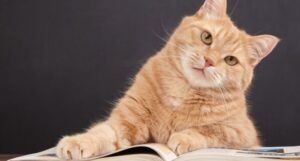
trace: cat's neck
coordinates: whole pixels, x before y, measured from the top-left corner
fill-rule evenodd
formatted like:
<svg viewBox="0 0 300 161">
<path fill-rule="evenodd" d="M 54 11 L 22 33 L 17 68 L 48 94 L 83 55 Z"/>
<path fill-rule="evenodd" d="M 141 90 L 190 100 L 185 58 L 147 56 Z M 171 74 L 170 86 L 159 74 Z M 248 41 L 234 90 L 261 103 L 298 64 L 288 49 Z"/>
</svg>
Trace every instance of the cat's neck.
<svg viewBox="0 0 300 161">
<path fill-rule="evenodd" d="M 196 88 L 192 87 L 189 83 L 184 80 L 177 78 L 173 77 L 175 78 L 168 78 L 166 79 L 162 78 L 162 82 L 161 87 L 163 90 L 163 98 L 165 103 L 174 107 L 178 107 L 183 105 L 186 104 L 195 104 L 200 105 L 204 104 L 207 105 L 216 106 L 221 105 L 225 103 L 229 103 L 237 100 L 238 99 L 244 99 L 244 95 L 243 92 L 235 91 L 230 91 L 226 89 L 218 88 L 213 89 L 211 88 Z"/>
</svg>

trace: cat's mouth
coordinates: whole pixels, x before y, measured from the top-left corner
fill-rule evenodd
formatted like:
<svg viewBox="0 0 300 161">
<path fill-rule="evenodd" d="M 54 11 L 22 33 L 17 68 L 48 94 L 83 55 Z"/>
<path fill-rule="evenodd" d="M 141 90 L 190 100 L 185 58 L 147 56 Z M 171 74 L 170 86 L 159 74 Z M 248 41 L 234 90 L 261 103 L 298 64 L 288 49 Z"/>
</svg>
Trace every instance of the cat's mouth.
<svg viewBox="0 0 300 161">
<path fill-rule="evenodd" d="M 194 73 L 200 76 L 204 76 L 205 78 L 205 70 L 204 72 L 205 68 L 193 67 L 192 66 L 192 71 L 193 69 Z"/>
<path fill-rule="evenodd" d="M 210 83 L 214 81 L 213 77 L 212 79 L 211 67 L 202 67 L 204 68 L 192 66 L 191 69 L 192 72 L 195 77 L 196 78 L 197 78 L 202 81 L 205 81 L 206 83 Z"/>
<path fill-rule="evenodd" d="M 196 71 L 203 72 L 204 70 L 204 68 L 192 67 L 192 69 Z"/>
<path fill-rule="evenodd" d="M 194 62 L 188 58 L 191 58 L 187 56 L 184 57 L 183 56 L 181 62 L 184 75 L 187 79 L 191 86 L 195 87 L 196 88 L 202 87 L 205 88 L 214 86 L 213 81 L 212 83 L 211 77 L 212 67 L 206 67 L 204 62 L 200 57 L 199 60 L 200 61 Z"/>
</svg>

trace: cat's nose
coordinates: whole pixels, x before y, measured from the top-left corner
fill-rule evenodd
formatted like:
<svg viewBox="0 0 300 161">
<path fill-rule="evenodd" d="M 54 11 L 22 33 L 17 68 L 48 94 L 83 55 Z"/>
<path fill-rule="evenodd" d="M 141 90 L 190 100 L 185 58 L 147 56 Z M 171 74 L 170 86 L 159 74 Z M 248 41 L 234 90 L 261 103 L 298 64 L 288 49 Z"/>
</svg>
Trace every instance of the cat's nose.
<svg viewBox="0 0 300 161">
<path fill-rule="evenodd" d="M 208 57 L 204 57 L 205 61 L 205 68 L 213 66 L 215 66 L 215 62 L 210 58 Z"/>
</svg>

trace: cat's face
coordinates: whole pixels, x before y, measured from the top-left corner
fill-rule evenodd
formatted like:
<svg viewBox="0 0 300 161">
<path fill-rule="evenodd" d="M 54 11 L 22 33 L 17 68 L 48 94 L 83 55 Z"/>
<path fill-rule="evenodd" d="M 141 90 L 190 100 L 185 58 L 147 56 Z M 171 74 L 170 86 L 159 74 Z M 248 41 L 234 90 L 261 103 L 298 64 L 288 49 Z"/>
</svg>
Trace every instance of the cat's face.
<svg viewBox="0 0 300 161">
<path fill-rule="evenodd" d="M 258 63 L 272 51 L 279 41 L 279 39 L 270 35 L 252 36 L 243 31 L 239 30 L 232 22 L 226 13 L 227 4 L 226 0 L 206 0 L 204 4 L 201 8 L 195 15 L 185 18 L 175 32 L 171 39 L 169 44 L 177 48 L 176 58 L 185 77 L 191 85 L 195 87 L 210 88 L 222 87 L 223 88 L 231 88 L 246 89 L 249 85 L 253 76 L 253 70 Z"/>
</svg>

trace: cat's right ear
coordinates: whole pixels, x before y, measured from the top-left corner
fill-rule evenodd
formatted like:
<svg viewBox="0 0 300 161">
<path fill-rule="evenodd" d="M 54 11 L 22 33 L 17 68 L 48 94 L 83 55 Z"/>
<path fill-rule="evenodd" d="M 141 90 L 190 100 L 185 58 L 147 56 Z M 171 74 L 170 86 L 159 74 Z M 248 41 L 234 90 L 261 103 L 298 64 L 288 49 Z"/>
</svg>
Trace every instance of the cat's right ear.
<svg viewBox="0 0 300 161">
<path fill-rule="evenodd" d="M 224 16 L 226 16 L 227 8 L 227 0 L 205 0 L 204 4 L 202 6 L 198 12 L 197 11 L 197 15 L 203 18 L 212 19 L 216 19 L 220 18 Z"/>
<path fill-rule="evenodd" d="M 258 36 L 254 36 L 250 38 L 250 49 L 252 49 L 252 52 L 250 52 L 250 63 L 252 66 L 256 66 L 259 62 L 270 54 L 277 45 L 279 43 L 280 39 L 272 35 L 262 35 Z"/>
</svg>

